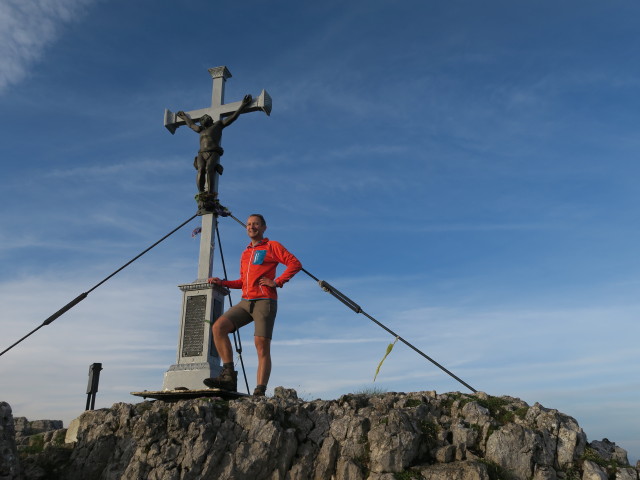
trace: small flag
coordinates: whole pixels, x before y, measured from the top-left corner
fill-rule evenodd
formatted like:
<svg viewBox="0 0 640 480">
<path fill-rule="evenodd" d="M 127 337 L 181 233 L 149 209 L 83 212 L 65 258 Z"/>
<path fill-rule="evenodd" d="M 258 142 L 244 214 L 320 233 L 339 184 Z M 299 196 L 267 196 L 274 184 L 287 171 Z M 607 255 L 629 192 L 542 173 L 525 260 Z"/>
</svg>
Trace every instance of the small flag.
<svg viewBox="0 0 640 480">
<path fill-rule="evenodd" d="M 400 337 L 396 337 L 393 343 L 390 343 L 387 347 L 386 352 L 384 356 L 378 365 L 378 366 L 375 373 L 373 381 L 375 382 L 375 380 L 378 374 L 383 363 L 387 357 L 391 352 L 394 346 L 397 342 L 399 338 Z"/>
<path fill-rule="evenodd" d="M 192 232 L 191 236 L 194 238 L 199 234 L 201 233 L 202 229 L 201 227 L 196 227 Z"/>
</svg>

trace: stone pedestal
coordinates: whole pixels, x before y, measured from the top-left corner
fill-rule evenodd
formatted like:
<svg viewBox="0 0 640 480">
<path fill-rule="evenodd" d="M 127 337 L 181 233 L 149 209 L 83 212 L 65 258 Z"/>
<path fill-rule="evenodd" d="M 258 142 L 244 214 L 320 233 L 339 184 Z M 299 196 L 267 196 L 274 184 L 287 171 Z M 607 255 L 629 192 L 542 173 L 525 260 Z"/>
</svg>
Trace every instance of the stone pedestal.
<svg viewBox="0 0 640 480">
<path fill-rule="evenodd" d="M 191 390 L 206 388 L 203 383 L 203 379 L 217 376 L 221 370 L 220 359 L 214 345 L 211 330 L 211 324 L 222 314 L 226 289 L 207 284 L 206 279 L 179 286 L 183 293 L 182 312 L 179 332 L 176 364 L 172 365 L 164 375 L 163 390 L 174 390 L 181 387 Z"/>
</svg>

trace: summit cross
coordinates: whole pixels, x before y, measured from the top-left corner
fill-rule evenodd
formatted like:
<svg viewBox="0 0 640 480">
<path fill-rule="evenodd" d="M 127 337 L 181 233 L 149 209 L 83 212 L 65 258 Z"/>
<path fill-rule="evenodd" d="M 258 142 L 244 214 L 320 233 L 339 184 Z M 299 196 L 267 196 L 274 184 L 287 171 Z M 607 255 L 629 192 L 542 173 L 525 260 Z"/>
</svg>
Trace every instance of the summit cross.
<svg viewBox="0 0 640 480">
<path fill-rule="evenodd" d="M 200 390 L 204 388 L 203 380 L 217 376 L 220 370 L 220 359 L 213 343 L 210 326 L 222 313 L 226 288 L 207 284 L 208 278 L 212 277 L 215 236 L 217 225 L 216 208 L 199 208 L 198 215 L 202 216 L 197 278 L 193 282 L 179 286 L 183 293 L 182 309 L 178 340 L 177 362 L 165 372 L 162 391 Z M 224 104 L 225 81 L 232 76 L 225 66 L 208 69 L 213 81 L 211 106 L 201 109 L 174 113 L 168 110 L 164 111 L 164 125 L 173 135 L 178 127 L 186 125 L 200 134 L 200 148 L 194 164 L 198 170 L 197 185 L 200 191 L 196 197 L 200 203 L 203 197 L 216 198 L 221 168 L 207 168 L 206 188 L 203 188 L 202 175 L 203 166 L 219 166 L 219 157 L 222 153 L 221 143 L 222 129 L 231 124 L 239 115 L 253 111 L 263 111 L 269 116 L 272 107 L 271 98 L 264 89 L 256 99 L 247 95 L 243 101 Z"/>
</svg>

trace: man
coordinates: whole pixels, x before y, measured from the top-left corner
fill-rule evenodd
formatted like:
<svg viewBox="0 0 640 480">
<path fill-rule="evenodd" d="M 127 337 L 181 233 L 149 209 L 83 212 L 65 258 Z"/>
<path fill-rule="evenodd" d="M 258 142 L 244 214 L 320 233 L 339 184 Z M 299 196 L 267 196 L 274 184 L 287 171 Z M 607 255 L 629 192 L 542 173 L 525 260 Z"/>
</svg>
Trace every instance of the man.
<svg viewBox="0 0 640 480">
<path fill-rule="evenodd" d="M 277 309 L 277 287 L 282 288 L 302 267 L 298 259 L 279 243 L 264 237 L 267 226 L 264 217 L 259 214 L 251 214 L 246 225 L 248 235 L 251 241 L 241 256 L 240 269 L 240 278 L 232 281 L 220 279 L 216 277 L 207 279 L 209 283 L 231 288 L 242 289 L 242 300 L 228 310 L 213 323 L 212 330 L 215 346 L 223 362 L 223 369 L 218 377 L 205 379 L 204 384 L 211 388 L 220 388 L 231 391 L 237 391 L 237 371 L 234 370 L 233 355 L 229 334 L 254 321 L 254 340 L 258 358 L 257 383 L 253 396 L 264 396 L 271 372 L 271 363 L 270 346 Z M 286 267 L 284 272 L 276 278 L 276 266 L 283 263 Z"/>
<path fill-rule="evenodd" d="M 186 122 L 187 126 L 196 132 L 200 134 L 200 148 L 194 164 L 197 170 L 197 174 L 196 181 L 199 193 L 207 192 L 211 194 L 215 193 L 214 190 L 214 178 L 215 172 L 222 173 L 222 167 L 219 163 L 219 158 L 225 153 L 220 145 L 223 129 L 232 124 L 252 101 L 252 96 L 248 94 L 243 99 L 239 108 L 231 115 L 215 122 L 209 115 L 205 114 L 199 120 L 200 125 L 198 125 L 183 111 L 177 112 L 177 116 Z"/>
</svg>

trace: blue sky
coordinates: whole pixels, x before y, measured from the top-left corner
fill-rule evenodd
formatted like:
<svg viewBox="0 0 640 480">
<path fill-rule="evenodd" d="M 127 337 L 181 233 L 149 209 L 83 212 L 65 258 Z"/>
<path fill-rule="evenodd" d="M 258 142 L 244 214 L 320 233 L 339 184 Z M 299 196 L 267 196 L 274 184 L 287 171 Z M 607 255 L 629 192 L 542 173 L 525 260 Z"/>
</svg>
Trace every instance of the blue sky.
<svg viewBox="0 0 640 480">
<path fill-rule="evenodd" d="M 198 136 L 183 127 L 172 136 L 162 127 L 163 111 L 208 107 L 212 83 L 206 69 L 226 64 L 233 76 L 226 84 L 227 103 L 266 89 L 273 98 L 273 114 L 245 114 L 225 134 L 220 199 L 240 219 L 257 210 L 268 218 L 268 236 L 285 244 L 314 275 L 335 285 L 374 316 L 477 389 L 495 395 L 510 395 L 575 416 L 591 440 L 607 437 L 629 451 L 632 462 L 640 457 L 638 298 L 640 263 L 638 257 L 640 80 L 638 2 L 387 1 L 315 2 L 273 1 L 207 2 L 56 0 L 8 0 L 0 4 L 0 149 L 3 167 L 0 179 L 0 316 L 2 350 L 195 213 L 193 160 Z M 163 374 L 175 360 L 181 294 L 176 286 L 196 278 L 198 242 L 190 237 L 196 220 L 92 293 L 81 304 L 0 358 L 0 398 L 11 403 L 15 416 L 72 420 L 84 409 L 88 365 L 103 362 L 97 407 L 139 400 L 128 392 L 161 388 Z M 361 315 L 354 315 L 302 273 L 283 289 L 274 340 L 274 367 L 270 387 L 284 384 L 308 399 L 331 398 L 371 386 L 376 367 L 392 337 Z M 399 342 L 384 364 L 374 386 L 391 391 L 467 391 L 463 387 Z M 233 277 L 247 236 L 234 221 L 222 218 L 220 229 L 228 269 Z M 255 359 L 250 330 L 243 333 L 245 363 L 253 386 Z"/>
</svg>

